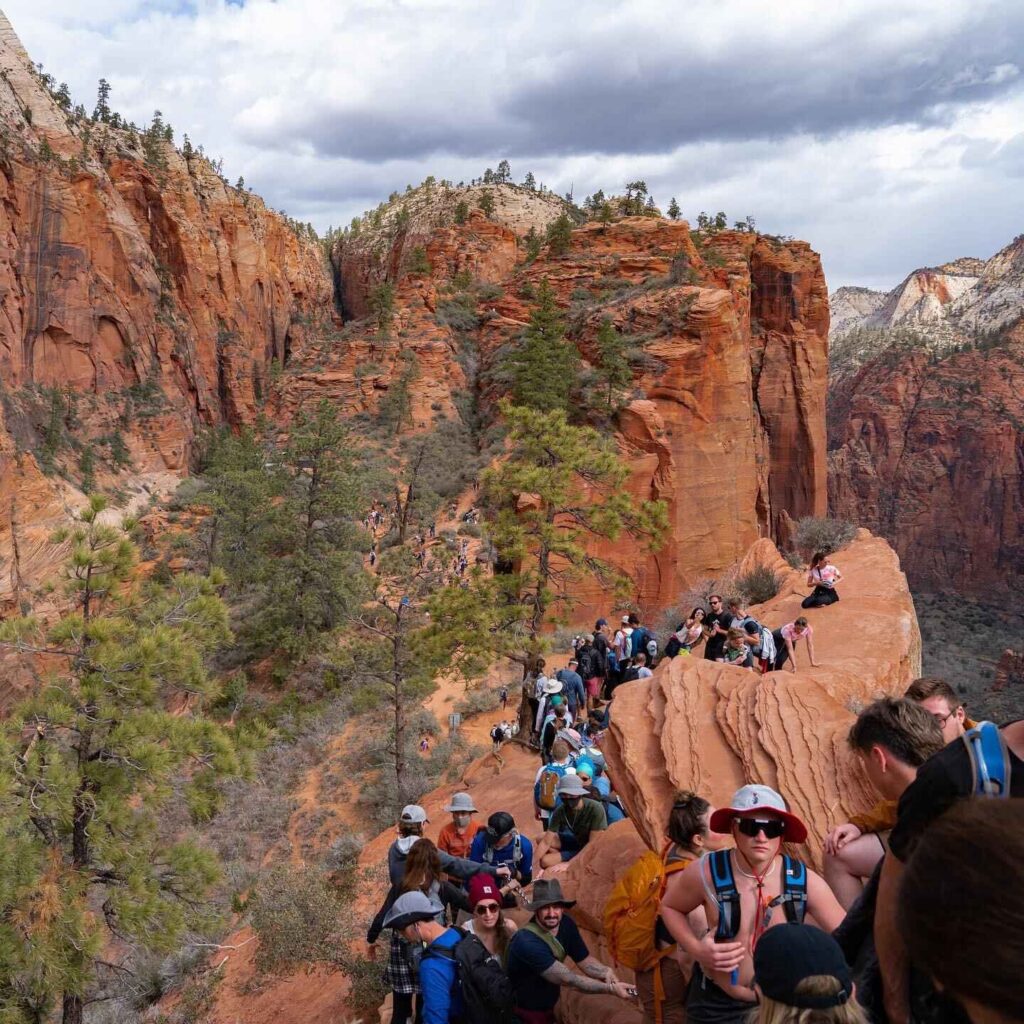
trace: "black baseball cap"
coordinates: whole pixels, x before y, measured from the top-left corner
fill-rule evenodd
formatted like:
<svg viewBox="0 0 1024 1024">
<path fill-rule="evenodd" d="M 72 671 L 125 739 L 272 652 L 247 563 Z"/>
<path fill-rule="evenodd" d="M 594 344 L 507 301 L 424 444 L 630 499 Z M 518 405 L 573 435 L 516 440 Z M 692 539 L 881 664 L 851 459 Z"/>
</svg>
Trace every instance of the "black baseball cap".
<svg viewBox="0 0 1024 1024">
<path fill-rule="evenodd" d="M 512 831 L 515 827 L 515 822 L 513 817 L 509 812 L 500 811 L 492 814 L 488 819 L 486 831 L 488 837 L 492 842 L 497 840 Z"/>
<path fill-rule="evenodd" d="M 784 1005 L 797 1008 L 825 1009 L 845 1004 L 852 995 L 853 984 L 849 969 L 840 946 L 830 935 L 813 926 L 788 923 L 769 928 L 759 939 L 754 952 L 754 979 L 765 996 Z M 800 982 L 811 976 L 833 976 L 839 984 L 839 991 L 829 995 L 798 994 L 796 990 Z"/>
</svg>

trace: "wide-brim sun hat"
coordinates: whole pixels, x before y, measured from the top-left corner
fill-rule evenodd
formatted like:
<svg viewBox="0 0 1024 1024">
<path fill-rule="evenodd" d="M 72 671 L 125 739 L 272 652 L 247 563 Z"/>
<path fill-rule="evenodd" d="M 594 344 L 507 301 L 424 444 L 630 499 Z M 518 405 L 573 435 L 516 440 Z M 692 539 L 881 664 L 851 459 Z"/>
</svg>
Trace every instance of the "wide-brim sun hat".
<svg viewBox="0 0 1024 1024">
<path fill-rule="evenodd" d="M 589 792 L 577 775 L 573 774 L 566 774 L 559 779 L 556 790 L 558 796 L 587 796 Z"/>
<path fill-rule="evenodd" d="M 558 905 L 567 908 L 575 907 L 576 901 L 564 898 L 559 879 L 539 879 L 533 883 L 532 898 L 524 904 L 525 908 L 532 913 L 546 906 Z"/>
<path fill-rule="evenodd" d="M 807 828 L 799 818 L 789 812 L 782 796 L 769 787 L 759 784 L 749 784 L 736 791 L 729 807 L 717 808 L 710 817 L 709 826 L 713 832 L 726 834 L 730 833 L 732 820 L 741 814 L 761 811 L 768 812 L 784 821 L 785 829 L 782 837 L 786 842 L 803 843 L 807 840 Z"/>
<path fill-rule="evenodd" d="M 458 792 L 453 795 L 449 804 L 445 805 L 443 811 L 450 813 L 476 813 L 477 809 L 470 794 L 465 792 Z"/>
<path fill-rule="evenodd" d="M 543 689 L 544 694 L 549 695 L 560 693 L 564 687 L 560 680 L 553 678 L 548 678 L 545 683 Z"/>
<path fill-rule="evenodd" d="M 444 912 L 444 907 L 421 891 L 415 890 L 403 894 L 396 899 L 384 918 L 383 926 L 394 931 L 400 931 L 418 922 L 433 920 Z"/>
</svg>

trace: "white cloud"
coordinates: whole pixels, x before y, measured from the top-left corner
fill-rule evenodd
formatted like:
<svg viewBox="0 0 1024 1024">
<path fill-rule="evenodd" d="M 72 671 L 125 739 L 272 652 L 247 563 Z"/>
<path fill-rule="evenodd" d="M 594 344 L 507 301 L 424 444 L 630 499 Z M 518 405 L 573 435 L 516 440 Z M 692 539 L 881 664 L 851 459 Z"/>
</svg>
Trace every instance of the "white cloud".
<svg viewBox="0 0 1024 1024">
<path fill-rule="evenodd" d="M 427 176 L 468 179 L 506 155 L 518 177 L 530 170 L 557 191 L 615 190 L 626 180 L 643 176 L 663 205 L 674 194 L 687 213 L 724 208 L 733 218 L 751 213 L 765 229 L 805 237 L 822 252 L 831 284 L 897 280 L 915 266 L 966 253 L 988 255 L 1015 234 L 1024 211 L 1020 193 L 1024 10 L 1013 0 L 869 0 L 837 4 L 827 14 L 812 0 L 767 6 L 760 0 L 691 0 L 685 5 L 643 0 L 618 5 L 596 0 L 479 0 L 253 0 L 244 4 L 213 0 L 8 0 L 4 7 L 31 54 L 91 108 L 98 77 L 111 80 L 115 108 L 141 124 L 159 107 L 181 137 L 184 131 L 275 205 L 324 229 Z"/>
</svg>

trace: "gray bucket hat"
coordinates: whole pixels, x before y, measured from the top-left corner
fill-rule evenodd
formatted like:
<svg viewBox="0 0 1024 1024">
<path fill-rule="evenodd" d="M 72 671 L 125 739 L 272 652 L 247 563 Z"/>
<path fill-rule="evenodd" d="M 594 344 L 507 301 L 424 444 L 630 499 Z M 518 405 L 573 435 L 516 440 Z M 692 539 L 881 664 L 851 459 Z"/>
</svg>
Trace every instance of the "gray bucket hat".
<svg viewBox="0 0 1024 1024">
<path fill-rule="evenodd" d="M 556 791 L 558 796 L 588 796 L 588 791 L 577 774 L 566 774 L 559 779 Z"/>
<path fill-rule="evenodd" d="M 533 891 L 531 900 L 525 903 L 525 908 L 531 912 L 535 912 L 545 906 L 558 905 L 568 908 L 574 907 L 577 901 L 564 899 L 559 879 L 554 879 L 538 879 L 533 885 Z"/>
<path fill-rule="evenodd" d="M 444 912 L 443 906 L 418 889 L 403 894 L 396 899 L 384 918 L 383 926 L 398 932 L 414 923 L 435 919 Z"/>
<path fill-rule="evenodd" d="M 476 813 L 477 809 L 470 794 L 466 792 L 458 792 L 453 794 L 450 802 L 442 809 L 446 812 L 453 812 Z"/>
</svg>

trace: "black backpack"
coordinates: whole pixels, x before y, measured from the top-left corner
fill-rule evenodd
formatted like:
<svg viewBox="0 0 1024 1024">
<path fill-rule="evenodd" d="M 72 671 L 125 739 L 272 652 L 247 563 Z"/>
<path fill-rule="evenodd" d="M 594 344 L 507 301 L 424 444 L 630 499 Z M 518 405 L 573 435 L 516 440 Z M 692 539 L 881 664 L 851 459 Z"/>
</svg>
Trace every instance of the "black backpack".
<svg viewBox="0 0 1024 1024">
<path fill-rule="evenodd" d="M 428 947 L 423 958 L 438 957 L 454 960 L 457 970 L 457 982 L 461 988 L 463 1003 L 462 1024 L 516 1024 L 516 1017 L 513 1011 L 514 999 L 513 987 L 498 958 L 491 955 L 477 937 L 457 928 L 462 937 L 455 946 L 448 948 Z"/>
<path fill-rule="evenodd" d="M 578 655 L 578 663 L 579 673 L 585 681 L 598 675 L 596 668 L 596 660 L 594 648 L 591 646 L 582 650 Z"/>
</svg>

